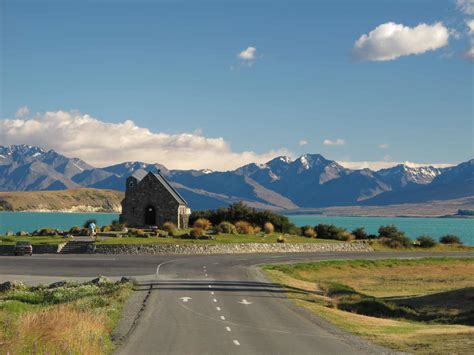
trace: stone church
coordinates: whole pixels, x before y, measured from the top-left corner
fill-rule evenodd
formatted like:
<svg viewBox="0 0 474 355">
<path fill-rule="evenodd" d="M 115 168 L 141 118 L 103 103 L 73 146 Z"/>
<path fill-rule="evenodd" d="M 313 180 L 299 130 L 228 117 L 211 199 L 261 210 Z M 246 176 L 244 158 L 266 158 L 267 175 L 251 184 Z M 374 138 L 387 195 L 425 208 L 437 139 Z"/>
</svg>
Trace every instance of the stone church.
<svg viewBox="0 0 474 355">
<path fill-rule="evenodd" d="M 126 179 L 125 199 L 121 202 L 122 208 L 122 212 L 120 216 L 120 222 L 132 227 L 136 227 L 157 226 L 162 229 L 164 222 L 172 222 L 179 228 L 187 228 L 189 217 L 191 211 L 188 207 L 187 203 L 182 197 L 161 174 L 160 171 L 154 172 L 147 172 L 144 170 L 137 170 L 131 176 Z"/>
</svg>

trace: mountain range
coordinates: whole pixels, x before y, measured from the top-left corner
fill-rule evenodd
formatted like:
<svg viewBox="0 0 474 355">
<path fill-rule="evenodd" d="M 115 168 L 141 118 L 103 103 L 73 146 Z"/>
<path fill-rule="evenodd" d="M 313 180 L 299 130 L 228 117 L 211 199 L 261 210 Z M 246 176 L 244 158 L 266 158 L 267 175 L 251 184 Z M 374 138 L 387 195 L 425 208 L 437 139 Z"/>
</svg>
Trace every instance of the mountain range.
<svg viewBox="0 0 474 355">
<path fill-rule="evenodd" d="M 242 201 L 257 208 L 280 209 L 316 208 L 334 206 L 375 205 L 381 206 L 392 204 L 428 202 L 434 200 L 446 200 L 474 196 L 474 159 L 452 167 L 440 168 L 429 166 L 413 168 L 402 164 L 386 169 L 375 171 L 368 169 L 355 170 L 346 168 L 334 161 L 329 160 L 318 154 L 307 154 L 295 159 L 282 156 L 273 159 L 264 164 L 249 164 L 232 171 L 218 172 L 207 170 L 170 170 L 160 164 L 149 164 L 141 162 L 127 162 L 103 168 L 96 168 L 77 158 L 69 158 L 52 150 L 47 151 L 39 147 L 26 145 L 0 146 L 0 191 L 25 191 L 74 189 L 83 187 L 124 191 L 126 177 L 138 170 L 154 171 L 159 170 L 185 198 L 193 209 L 216 208 L 237 201 Z"/>
</svg>

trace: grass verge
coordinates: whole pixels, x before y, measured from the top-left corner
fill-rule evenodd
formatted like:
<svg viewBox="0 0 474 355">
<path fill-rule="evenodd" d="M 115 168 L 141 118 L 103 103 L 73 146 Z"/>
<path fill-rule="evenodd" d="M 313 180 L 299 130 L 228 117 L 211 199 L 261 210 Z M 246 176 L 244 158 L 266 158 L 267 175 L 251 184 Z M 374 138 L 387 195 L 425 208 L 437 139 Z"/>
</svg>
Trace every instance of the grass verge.
<svg viewBox="0 0 474 355">
<path fill-rule="evenodd" d="M 474 260 L 466 258 L 427 258 L 414 260 L 378 260 L 332 261 L 283 265 L 271 265 L 264 267 L 265 272 L 274 282 L 289 286 L 289 296 L 296 304 L 313 312 L 347 331 L 385 346 L 402 351 L 426 354 L 431 353 L 446 353 L 457 354 L 468 353 L 474 346 L 474 284 Z"/>
<path fill-rule="evenodd" d="M 110 337 L 111 332 L 120 318 L 123 306 L 132 291 L 132 285 L 128 283 L 124 284 L 107 282 L 99 285 L 87 284 L 71 284 L 51 289 L 44 287 L 31 288 L 20 286 L 0 294 L 0 353 L 21 354 L 37 353 L 42 354 L 103 354 L 112 352 L 113 346 Z"/>
</svg>

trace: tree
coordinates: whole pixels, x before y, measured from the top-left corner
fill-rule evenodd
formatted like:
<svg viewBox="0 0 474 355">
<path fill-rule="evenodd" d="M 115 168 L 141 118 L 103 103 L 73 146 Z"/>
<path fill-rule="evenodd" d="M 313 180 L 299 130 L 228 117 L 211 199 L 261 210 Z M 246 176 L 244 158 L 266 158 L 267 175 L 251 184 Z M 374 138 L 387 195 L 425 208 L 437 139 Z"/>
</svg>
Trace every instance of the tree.
<svg viewBox="0 0 474 355">
<path fill-rule="evenodd" d="M 445 244 L 462 244 L 462 242 L 459 237 L 455 235 L 448 234 L 440 238 L 440 243 Z"/>
<path fill-rule="evenodd" d="M 362 239 L 367 239 L 368 237 L 367 233 L 366 232 L 364 227 L 358 227 L 352 231 L 352 234 L 356 237 L 354 238 L 359 240 Z"/>
<path fill-rule="evenodd" d="M 378 230 L 379 236 L 379 238 L 395 238 L 405 236 L 404 232 L 399 230 L 395 225 L 389 225 L 385 226 L 381 226 Z"/>
<path fill-rule="evenodd" d="M 420 247 L 423 248 L 429 248 L 433 247 L 437 244 L 435 240 L 432 237 L 428 236 L 421 236 L 417 238 L 417 241 Z"/>
</svg>

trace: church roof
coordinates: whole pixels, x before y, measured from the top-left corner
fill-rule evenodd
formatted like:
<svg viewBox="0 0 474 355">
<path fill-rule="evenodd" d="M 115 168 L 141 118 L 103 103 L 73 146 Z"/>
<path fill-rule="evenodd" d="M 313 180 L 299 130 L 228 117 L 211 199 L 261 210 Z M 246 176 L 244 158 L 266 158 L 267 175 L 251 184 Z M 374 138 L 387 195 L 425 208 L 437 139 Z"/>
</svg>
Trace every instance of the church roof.
<svg viewBox="0 0 474 355">
<path fill-rule="evenodd" d="M 147 172 L 147 171 L 143 169 L 139 169 L 134 172 L 133 172 L 132 176 L 136 178 L 139 183 L 146 175 L 150 174 L 154 175 L 157 180 L 162 184 L 175 199 L 178 203 L 182 204 L 187 205 L 187 203 L 184 199 L 170 183 L 162 176 L 160 172 Z"/>
</svg>

